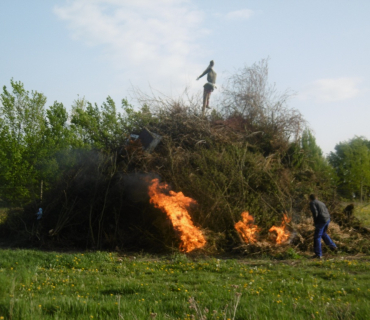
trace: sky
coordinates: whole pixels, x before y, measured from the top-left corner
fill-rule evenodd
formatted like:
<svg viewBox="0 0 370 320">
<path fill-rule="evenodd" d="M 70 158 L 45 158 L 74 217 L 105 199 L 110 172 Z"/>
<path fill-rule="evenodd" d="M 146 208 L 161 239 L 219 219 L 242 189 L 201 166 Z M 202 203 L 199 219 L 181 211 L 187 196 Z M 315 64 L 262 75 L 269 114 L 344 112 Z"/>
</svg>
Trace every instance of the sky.
<svg viewBox="0 0 370 320">
<path fill-rule="evenodd" d="M 217 83 L 220 88 L 229 76 L 246 66 L 250 66 L 264 59 L 269 59 L 269 83 L 274 84 L 281 93 L 287 90 L 293 93 L 287 104 L 302 113 L 325 155 L 333 151 L 336 144 L 360 135 L 370 140 L 370 0 L 312 0 L 308 1 L 286 0 L 276 1 L 218 0 L 55 0 L 2 0 L 0 4 L 0 85 L 9 87 L 11 79 L 22 82 L 27 90 L 42 92 L 47 98 L 47 107 L 55 101 L 62 102 L 68 110 L 75 100 L 82 97 L 91 102 L 101 105 L 108 96 L 112 96 L 118 106 L 123 98 L 133 99 L 132 90 L 137 87 L 145 93 L 160 92 L 175 99 L 186 87 L 195 92 L 201 92 L 204 81 L 195 79 L 205 70 L 211 60 L 215 61 L 214 70 L 218 73 Z M 216 90 L 213 96 L 219 95 L 221 90 Z"/>
</svg>

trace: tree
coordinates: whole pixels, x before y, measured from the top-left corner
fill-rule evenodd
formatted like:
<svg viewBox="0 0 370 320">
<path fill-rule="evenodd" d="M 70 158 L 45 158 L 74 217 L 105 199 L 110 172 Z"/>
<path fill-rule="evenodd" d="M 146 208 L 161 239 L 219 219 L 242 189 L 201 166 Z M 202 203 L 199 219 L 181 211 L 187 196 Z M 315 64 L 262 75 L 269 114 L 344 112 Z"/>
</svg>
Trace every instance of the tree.
<svg viewBox="0 0 370 320">
<path fill-rule="evenodd" d="M 135 111 L 133 106 L 126 100 L 128 99 L 122 99 L 122 107 L 126 115 L 121 118 L 122 127 L 126 132 L 130 133 L 134 132 L 139 133 L 143 128 L 151 123 L 155 123 L 159 120 L 154 118 L 152 114 L 148 105 L 144 103 L 139 111 Z"/>
<path fill-rule="evenodd" d="M 96 103 L 94 105 L 84 99 L 77 99 L 72 107 L 71 127 L 76 133 L 82 143 L 81 147 L 109 150 L 117 148 L 125 135 L 122 126 L 122 115 L 117 112 L 115 103 L 109 95 L 100 108 Z"/>
<path fill-rule="evenodd" d="M 67 111 L 62 104 L 55 101 L 53 105 L 49 107 L 46 111 L 44 138 L 44 145 L 43 143 L 44 152 L 43 157 L 38 160 L 36 167 L 39 172 L 39 176 L 42 180 L 45 191 L 50 187 L 52 183 L 56 182 L 64 170 L 73 166 L 76 160 L 74 149 L 79 149 L 81 146 L 81 142 L 74 131 L 70 127 L 68 120 L 69 116 Z"/>
<path fill-rule="evenodd" d="M 352 195 L 358 195 L 361 201 L 364 199 L 365 191 L 370 189 L 370 142 L 363 137 L 357 137 L 345 142 L 341 142 L 335 146 L 335 152 L 331 152 L 329 156 L 329 161 L 335 169 L 339 178 L 339 188 L 342 195 L 348 198 L 352 197 Z"/>
<path fill-rule="evenodd" d="M 3 91 L 0 95 L 0 134 L 1 138 L 0 147 L 0 181 L 2 188 L 0 191 L 3 198 L 8 200 L 14 202 L 35 198 L 38 189 L 39 179 L 38 174 L 35 166 L 38 160 L 44 156 L 44 150 L 43 146 L 44 142 L 45 122 L 44 118 L 46 98 L 43 94 L 35 91 L 29 92 L 25 90 L 22 83 L 11 80 L 11 92 L 4 86 Z"/>
<path fill-rule="evenodd" d="M 126 99 L 122 99 L 122 106 L 124 114 L 117 112 L 115 103 L 112 98 L 108 96 L 106 100 L 99 109 L 97 104 L 92 105 L 83 98 L 76 100 L 72 108 L 71 127 L 79 138 L 81 143 L 81 147 L 108 150 L 114 150 L 125 141 L 129 133 L 139 133 L 143 127 L 150 123 L 153 119 L 152 115 L 147 105 L 143 105 L 139 111 L 135 111 L 133 106 L 129 104 Z"/>
<path fill-rule="evenodd" d="M 320 147 L 317 145 L 315 137 L 310 130 L 306 128 L 302 133 L 301 142 L 301 147 L 303 152 L 306 159 L 307 165 L 314 170 L 317 171 L 327 170 L 329 165 L 328 161 L 326 160 Z"/>
</svg>

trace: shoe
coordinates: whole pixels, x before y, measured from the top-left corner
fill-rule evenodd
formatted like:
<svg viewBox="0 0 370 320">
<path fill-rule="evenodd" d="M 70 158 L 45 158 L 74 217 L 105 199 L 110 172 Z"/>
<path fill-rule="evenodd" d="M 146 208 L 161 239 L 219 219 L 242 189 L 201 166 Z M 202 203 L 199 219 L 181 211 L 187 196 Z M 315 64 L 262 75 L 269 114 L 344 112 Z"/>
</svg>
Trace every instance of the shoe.
<svg viewBox="0 0 370 320">
<path fill-rule="evenodd" d="M 329 247 L 329 249 L 333 252 L 338 252 L 338 247 Z"/>
<path fill-rule="evenodd" d="M 316 259 L 321 260 L 322 258 L 322 256 L 316 255 L 316 254 L 310 258 L 312 259 Z"/>
</svg>

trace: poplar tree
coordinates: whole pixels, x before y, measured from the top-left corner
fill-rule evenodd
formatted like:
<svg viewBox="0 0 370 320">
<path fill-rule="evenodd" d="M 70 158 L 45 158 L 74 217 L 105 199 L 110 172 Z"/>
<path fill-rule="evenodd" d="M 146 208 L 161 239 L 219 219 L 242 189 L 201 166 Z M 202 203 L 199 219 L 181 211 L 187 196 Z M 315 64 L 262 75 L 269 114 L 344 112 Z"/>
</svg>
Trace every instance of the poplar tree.
<svg viewBox="0 0 370 320">
<path fill-rule="evenodd" d="M 36 167 L 38 160 L 44 156 L 45 130 L 46 126 L 45 119 L 45 108 L 46 98 L 43 94 L 36 91 L 26 91 L 22 83 L 11 80 L 11 91 L 4 86 L 3 91 L 0 95 L 0 134 L 1 138 L 0 143 L 0 173 L 1 197 L 10 201 L 19 203 L 24 200 L 34 198 L 38 191 L 40 181 Z"/>
<path fill-rule="evenodd" d="M 339 189 L 343 196 L 350 198 L 354 195 L 359 197 L 361 202 L 370 189 L 370 142 L 363 137 L 357 137 L 345 142 L 341 142 L 335 146 L 335 152 L 331 152 L 329 156 L 329 161 L 335 169 L 339 178 Z"/>
</svg>

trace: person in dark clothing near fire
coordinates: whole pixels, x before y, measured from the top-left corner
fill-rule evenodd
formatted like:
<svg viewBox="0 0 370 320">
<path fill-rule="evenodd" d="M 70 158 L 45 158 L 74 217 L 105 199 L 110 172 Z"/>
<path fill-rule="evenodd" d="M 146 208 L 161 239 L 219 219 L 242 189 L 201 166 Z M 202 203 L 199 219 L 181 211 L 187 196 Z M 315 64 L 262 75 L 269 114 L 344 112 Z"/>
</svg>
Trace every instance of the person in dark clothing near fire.
<svg viewBox="0 0 370 320">
<path fill-rule="evenodd" d="M 314 258 L 318 258 L 321 259 L 322 255 L 321 243 L 321 239 L 323 239 L 325 243 L 332 251 L 336 251 L 337 247 L 327 233 L 328 226 L 330 222 L 330 215 L 328 210 L 325 204 L 317 199 L 315 195 L 311 194 L 309 197 L 310 201 L 310 209 L 312 213 L 315 227 L 314 240 L 314 251 L 315 253 Z"/>
</svg>

